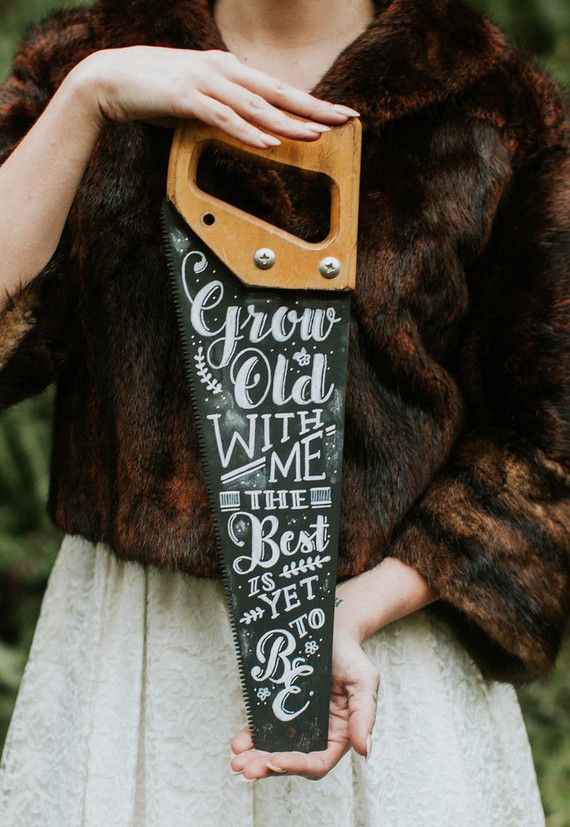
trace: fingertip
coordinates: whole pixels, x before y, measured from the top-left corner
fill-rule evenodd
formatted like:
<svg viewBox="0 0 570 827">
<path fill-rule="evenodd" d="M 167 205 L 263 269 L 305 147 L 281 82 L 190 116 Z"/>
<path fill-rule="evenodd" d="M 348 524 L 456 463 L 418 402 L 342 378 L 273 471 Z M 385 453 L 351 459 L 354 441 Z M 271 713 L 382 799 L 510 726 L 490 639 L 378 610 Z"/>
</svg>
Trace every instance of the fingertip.
<svg viewBox="0 0 570 827">
<path fill-rule="evenodd" d="M 366 758 L 367 752 L 367 741 L 366 737 L 363 741 L 359 739 L 357 743 L 352 743 L 353 749 L 362 757 Z"/>
<path fill-rule="evenodd" d="M 281 774 L 288 772 L 299 773 L 304 769 L 304 760 L 306 756 L 304 753 L 299 753 L 294 751 L 283 753 L 273 753 L 267 760 L 266 764 L 268 768 Z M 302 755 L 302 760 L 298 757 Z"/>
<path fill-rule="evenodd" d="M 281 145 L 281 140 L 276 137 L 272 135 L 266 134 L 260 140 L 268 147 Z"/>
<path fill-rule="evenodd" d="M 246 772 L 241 772 L 240 775 L 241 780 L 245 781 L 246 782 L 252 782 L 258 779 L 256 776 L 249 776 L 244 773 Z"/>
<path fill-rule="evenodd" d="M 347 107 L 329 102 L 324 102 L 326 105 L 326 113 L 330 118 L 341 119 L 345 122 L 351 118 L 360 117 L 360 113 Z"/>
<path fill-rule="evenodd" d="M 347 116 L 348 117 L 360 117 L 360 113 L 356 110 L 350 107 L 338 104 L 333 104 L 335 111 Z"/>
<path fill-rule="evenodd" d="M 322 133 L 306 133 L 302 135 L 295 136 L 294 140 L 305 142 L 314 142 L 320 138 Z"/>
<path fill-rule="evenodd" d="M 367 744 L 367 739 L 372 730 L 371 724 L 365 720 L 362 719 L 358 720 L 353 718 L 352 720 L 349 720 L 349 736 L 350 744 L 355 751 L 360 755 L 364 757 L 366 756 Z"/>
<path fill-rule="evenodd" d="M 239 732 L 230 742 L 230 749 L 235 755 L 253 747 L 253 744 L 250 732 L 248 726 Z"/>
<path fill-rule="evenodd" d="M 284 768 L 280 767 L 276 765 L 271 761 L 270 760 L 266 762 L 266 767 L 272 771 L 281 774 L 285 773 L 288 771 Z"/>
</svg>

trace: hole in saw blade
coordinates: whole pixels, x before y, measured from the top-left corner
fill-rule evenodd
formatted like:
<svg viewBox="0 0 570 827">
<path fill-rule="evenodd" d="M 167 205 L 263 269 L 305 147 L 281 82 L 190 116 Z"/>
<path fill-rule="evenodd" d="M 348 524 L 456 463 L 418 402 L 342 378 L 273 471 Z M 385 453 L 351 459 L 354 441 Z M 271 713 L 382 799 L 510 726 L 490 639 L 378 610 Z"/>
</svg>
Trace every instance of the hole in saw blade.
<svg viewBox="0 0 570 827">
<path fill-rule="evenodd" d="M 199 157 L 196 174 L 196 184 L 205 192 L 249 214 L 261 219 L 310 243 L 317 243 L 326 239 L 330 232 L 331 220 L 331 179 L 322 173 L 316 173 L 264 159 L 241 150 L 215 141 L 211 141 L 206 144 Z"/>
</svg>

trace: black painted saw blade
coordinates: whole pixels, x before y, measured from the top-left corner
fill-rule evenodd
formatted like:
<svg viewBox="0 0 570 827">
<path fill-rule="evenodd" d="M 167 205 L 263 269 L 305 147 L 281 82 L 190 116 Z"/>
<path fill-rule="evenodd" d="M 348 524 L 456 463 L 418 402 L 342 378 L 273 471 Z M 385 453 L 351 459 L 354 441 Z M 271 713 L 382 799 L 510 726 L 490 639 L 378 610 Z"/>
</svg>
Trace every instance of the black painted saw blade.
<svg viewBox="0 0 570 827">
<path fill-rule="evenodd" d="M 202 459 L 216 530 L 221 565 L 248 720 L 255 748 L 271 751 L 320 751 L 327 747 L 331 677 L 332 644 L 338 544 L 350 301 L 347 292 L 247 288 L 193 231 L 166 196 L 162 206 L 163 231 L 186 368 L 202 452 Z"/>
</svg>

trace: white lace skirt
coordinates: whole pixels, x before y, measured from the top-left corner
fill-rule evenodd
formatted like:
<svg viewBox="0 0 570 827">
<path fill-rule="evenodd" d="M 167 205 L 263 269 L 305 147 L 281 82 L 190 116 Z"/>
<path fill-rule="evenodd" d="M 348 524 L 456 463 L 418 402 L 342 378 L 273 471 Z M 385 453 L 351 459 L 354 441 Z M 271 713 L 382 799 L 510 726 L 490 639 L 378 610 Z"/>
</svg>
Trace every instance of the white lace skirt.
<svg viewBox="0 0 570 827">
<path fill-rule="evenodd" d="M 230 773 L 230 739 L 247 723 L 221 581 L 173 573 L 118 560 L 105 545 L 93 545 L 77 536 L 65 538 L 51 574 L 0 766 L 0 824 L 4 827 L 238 827 L 369 827 L 539 827 L 544 819 L 528 738 L 513 686 L 485 680 L 447 625 L 422 610 L 394 623 L 365 641 L 364 649 L 378 668 L 382 679 L 369 763 L 351 750 L 323 780 L 311 781 L 294 775 L 249 781 Z"/>
</svg>

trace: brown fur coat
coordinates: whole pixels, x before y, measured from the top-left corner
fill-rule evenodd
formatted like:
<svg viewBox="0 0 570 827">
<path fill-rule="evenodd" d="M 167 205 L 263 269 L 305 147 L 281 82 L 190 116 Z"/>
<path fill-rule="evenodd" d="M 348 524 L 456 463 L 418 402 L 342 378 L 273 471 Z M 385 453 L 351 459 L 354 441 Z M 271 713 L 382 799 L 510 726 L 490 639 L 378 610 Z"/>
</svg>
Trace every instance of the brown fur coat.
<svg viewBox="0 0 570 827">
<path fill-rule="evenodd" d="M 498 30 L 460 0 L 378 0 L 375 21 L 335 60 L 313 93 L 360 110 L 364 129 L 356 296 L 353 301 L 343 485 L 344 496 L 338 576 L 355 575 L 391 554 L 418 568 L 442 596 L 430 608 L 450 621 L 486 676 L 519 683 L 546 673 L 556 658 L 570 605 L 570 412 L 569 275 L 570 183 L 567 115 L 560 87 L 529 58 L 513 49 Z M 109 544 L 120 557 L 216 578 L 220 574 L 161 241 L 159 220 L 171 131 L 135 122 L 107 127 L 99 141 L 72 208 L 59 248 L 42 273 L 14 294 L 0 321 L 0 410 L 56 381 L 57 388 L 49 513 L 59 529 Z M 31 126 L 71 66 L 99 48 L 142 43 L 197 49 L 224 48 L 207 0 L 99 0 L 93 8 L 56 13 L 29 32 L 0 95 L 0 162 Z M 216 151 L 202 172 L 203 187 L 310 240 L 323 235 L 322 210 L 302 179 L 266 170 Z"/>
</svg>

